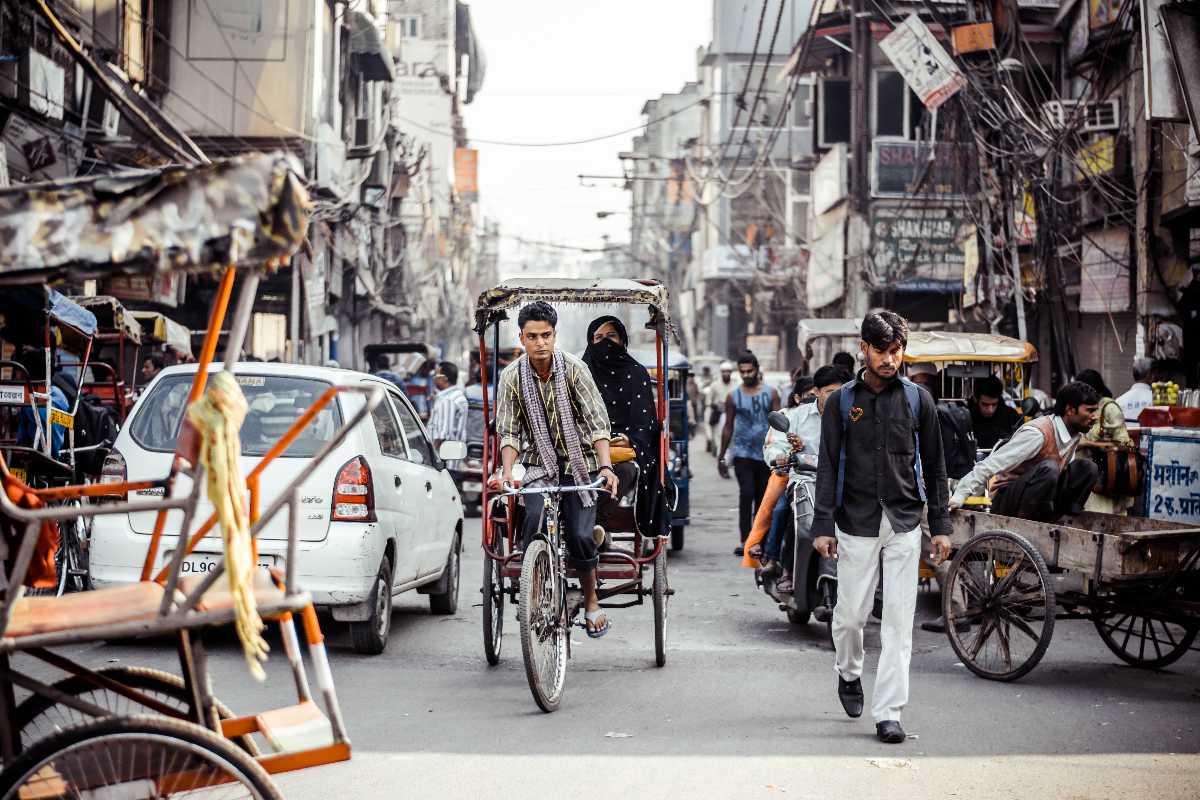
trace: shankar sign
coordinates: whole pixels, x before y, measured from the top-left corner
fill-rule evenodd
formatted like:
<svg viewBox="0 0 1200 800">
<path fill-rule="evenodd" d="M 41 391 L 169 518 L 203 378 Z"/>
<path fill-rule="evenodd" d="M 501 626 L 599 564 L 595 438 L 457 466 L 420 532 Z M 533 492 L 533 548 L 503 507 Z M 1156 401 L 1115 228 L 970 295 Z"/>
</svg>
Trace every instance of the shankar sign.
<svg viewBox="0 0 1200 800">
<path fill-rule="evenodd" d="M 910 15 L 905 20 L 879 42 L 879 47 L 902 75 L 909 86 L 929 110 L 934 110 L 967 84 L 966 78 L 943 47 L 915 13 Z"/>
</svg>

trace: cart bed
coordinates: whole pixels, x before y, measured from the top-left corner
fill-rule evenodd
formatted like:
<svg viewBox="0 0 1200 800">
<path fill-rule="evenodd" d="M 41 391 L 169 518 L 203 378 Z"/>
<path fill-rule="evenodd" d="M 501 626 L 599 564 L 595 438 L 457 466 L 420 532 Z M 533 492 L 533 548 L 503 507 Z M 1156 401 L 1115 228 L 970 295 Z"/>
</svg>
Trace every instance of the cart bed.
<svg viewBox="0 0 1200 800">
<path fill-rule="evenodd" d="M 1200 543 L 1200 527 L 1192 526 L 1140 517 L 1129 517 L 1089 512 L 1066 517 L 1056 523 L 1047 523 L 960 508 L 951 513 L 952 543 L 955 548 L 965 545 L 973 536 L 990 531 L 1007 531 L 1024 536 L 1041 552 L 1049 567 L 1080 572 L 1097 581 L 1112 582 L 1162 577 L 1176 569 Z M 1189 569 L 1200 570 L 1200 564 L 1193 563 Z"/>
</svg>

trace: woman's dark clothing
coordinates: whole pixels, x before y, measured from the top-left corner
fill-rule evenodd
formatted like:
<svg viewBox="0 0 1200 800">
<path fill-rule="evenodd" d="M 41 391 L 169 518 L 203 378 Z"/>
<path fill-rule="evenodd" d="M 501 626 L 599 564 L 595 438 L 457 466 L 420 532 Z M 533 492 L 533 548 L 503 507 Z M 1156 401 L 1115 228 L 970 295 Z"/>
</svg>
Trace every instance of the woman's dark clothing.
<svg viewBox="0 0 1200 800">
<path fill-rule="evenodd" d="M 744 543 L 750 533 L 759 502 L 766 492 L 771 470 L 762 458 L 756 459 L 737 457 L 733 459 L 733 467 L 739 490 L 739 515 L 740 539 Z"/>
<path fill-rule="evenodd" d="M 628 337 L 625 327 L 617 317 L 604 316 L 592 321 L 587 332 L 588 345 L 582 358 L 589 368 L 606 406 L 612 435 L 624 434 L 633 446 L 640 471 L 637 519 L 639 529 L 645 535 L 657 535 L 659 531 L 656 522 L 660 514 L 662 489 L 659 479 L 659 447 L 661 426 L 658 420 L 655 386 L 648 372 L 626 349 Z M 605 323 L 613 323 L 620 335 L 622 346 L 607 340 L 591 344 L 594 333 Z"/>
</svg>

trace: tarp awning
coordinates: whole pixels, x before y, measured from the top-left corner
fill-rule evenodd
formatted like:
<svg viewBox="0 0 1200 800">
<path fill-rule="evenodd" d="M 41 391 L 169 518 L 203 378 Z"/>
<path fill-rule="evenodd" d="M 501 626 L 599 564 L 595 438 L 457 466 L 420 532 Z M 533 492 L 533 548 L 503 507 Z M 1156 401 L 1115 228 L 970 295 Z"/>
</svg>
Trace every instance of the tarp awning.
<svg viewBox="0 0 1200 800">
<path fill-rule="evenodd" d="M 97 320 L 94 314 L 55 290 L 44 285 L 15 287 L 0 293 L 0 337 L 16 345 L 26 345 L 40 348 L 45 346 L 46 324 L 56 329 L 63 345 L 80 356 L 88 342 L 97 330 Z"/>
<path fill-rule="evenodd" d="M 908 343 L 904 353 L 904 361 L 908 363 L 921 362 L 950 362 L 963 361 L 1013 363 L 1027 363 L 1037 361 L 1037 352 L 1032 344 L 1017 339 L 993 334 L 981 333 L 937 331 L 912 331 L 909 335 Z"/>
<path fill-rule="evenodd" d="M 392 57 L 385 44 L 382 34 L 371 17 L 360 10 L 351 10 L 349 14 L 349 27 L 351 32 L 350 49 L 359 71 L 367 80 L 393 82 L 396 77 Z"/>
<path fill-rule="evenodd" d="M 482 293 L 476 306 L 476 331 L 481 333 L 494 322 L 504 317 L 504 312 L 521 304 L 538 300 L 554 303 L 601 305 L 612 304 L 646 305 L 650 308 L 652 321 L 661 321 L 670 329 L 668 292 L 664 285 L 655 280 L 615 278 L 605 279 L 568 279 L 547 277 L 521 279 L 506 281 Z"/>
<path fill-rule="evenodd" d="M 302 244 L 307 228 L 310 204 L 294 158 L 280 154 L 256 154 L 199 165 L 179 166 L 0 189 L 0 285 L 41 282 L 59 277 L 86 277 L 110 274 L 209 269 L 235 264 L 246 266 L 288 259 Z"/>
<path fill-rule="evenodd" d="M 73 297 L 72 300 L 95 315 L 97 322 L 97 331 L 102 334 L 109 333 L 117 333 L 136 344 L 140 344 L 142 335 L 141 327 L 131 314 L 116 297 L 104 295 L 88 297 Z"/>
<path fill-rule="evenodd" d="M 189 329 L 160 313 L 151 311 L 132 311 L 132 317 L 140 324 L 143 334 L 147 340 L 162 344 L 172 349 L 181 355 L 192 356 L 191 341 L 191 333 Z"/>
</svg>

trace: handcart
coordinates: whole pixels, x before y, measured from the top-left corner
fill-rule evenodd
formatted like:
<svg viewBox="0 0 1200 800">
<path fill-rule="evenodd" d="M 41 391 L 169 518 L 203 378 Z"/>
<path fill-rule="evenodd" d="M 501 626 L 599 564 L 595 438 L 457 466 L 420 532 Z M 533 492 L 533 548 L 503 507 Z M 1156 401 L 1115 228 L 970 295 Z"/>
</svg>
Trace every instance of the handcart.
<svg viewBox="0 0 1200 800">
<path fill-rule="evenodd" d="M 298 487 L 339 442 L 381 400 L 379 389 L 339 387 L 330 389 L 285 432 L 246 481 L 249 498 L 250 553 L 230 551 L 205 575 L 181 576 L 185 556 L 216 525 L 213 517 L 203 522 L 195 514 L 209 474 L 195 453 L 196 431 L 185 425 L 170 472 L 158 479 L 35 489 L 0 463 L 0 689 L 0 798 L 229 796 L 278 799 L 270 774 L 349 759 L 350 747 L 311 598 L 296 584 Z M 7 286 L 163 270 L 216 270 L 221 275 L 189 400 L 198 401 L 221 368 L 232 372 L 251 317 L 260 275 L 288 258 L 304 241 L 309 211 L 307 197 L 290 157 L 257 155 L 197 166 L 171 167 L 121 180 L 109 177 L 71 182 L 68 188 L 30 186 L 0 191 L 0 284 Z M 236 592 L 227 575 L 227 559 L 236 556 L 254 564 L 253 537 L 281 511 L 288 514 L 288 550 L 284 569 L 255 572 L 252 593 L 260 618 L 278 623 L 298 702 L 285 708 L 236 715 L 214 695 L 205 657 L 205 633 L 235 621 Z M 139 582 L 61 597 L 26 597 L 23 585 L 57 522 L 75 517 L 154 511 L 157 517 Z M 261 498 L 257 475 L 304 431 L 323 405 L 342 401 L 347 422 L 277 497 Z M 178 675 L 123 665 L 91 668 L 68 656 L 62 648 L 116 638 L 173 635 L 181 667 Z M 238 274 L 244 275 L 231 318 L 224 365 L 213 360 Z M 118 495 L 117 502 L 64 507 L 63 500 Z M 299 621 L 316 681 L 312 687 L 303 660 L 296 625 Z M 196 223 L 183 233 L 170 222 L 186 207 Z M 56 683 L 41 678 L 47 665 L 65 673 Z M 30 692 L 18 705 L 16 688 Z M 133 235 L 113 241 L 117 229 Z"/>
</svg>

